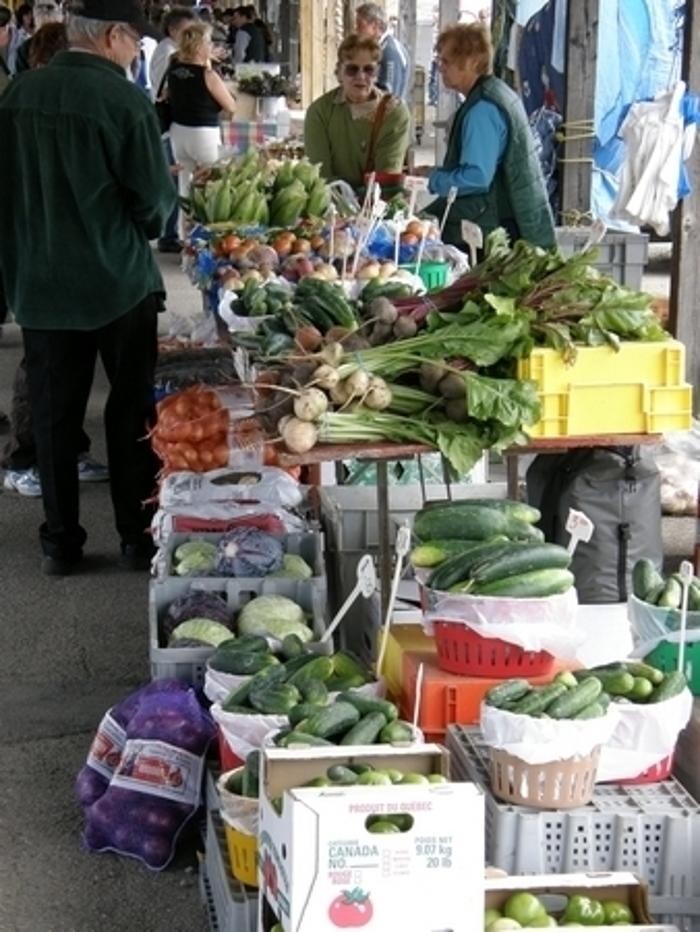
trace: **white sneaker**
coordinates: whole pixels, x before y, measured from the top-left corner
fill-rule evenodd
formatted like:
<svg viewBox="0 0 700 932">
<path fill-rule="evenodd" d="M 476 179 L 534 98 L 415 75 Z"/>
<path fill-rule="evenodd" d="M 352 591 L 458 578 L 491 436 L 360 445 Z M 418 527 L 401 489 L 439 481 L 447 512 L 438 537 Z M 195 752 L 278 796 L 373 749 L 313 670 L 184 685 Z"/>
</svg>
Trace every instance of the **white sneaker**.
<svg viewBox="0 0 700 932">
<path fill-rule="evenodd" d="M 78 477 L 80 482 L 103 482 L 109 480 L 109 471 L 107 467 L 91 458 L 87 453 L 79 455 L 78 464 Z"/>
<path fill-rule="evenodd" d="M 21 495 L 27 497 L 41 497 L 42 491 L 39 475 L 35 467 L 25 470 L 7 470 L 4 477 L 3 486 L 6 490 L 16 491 Z"/>
</svg>

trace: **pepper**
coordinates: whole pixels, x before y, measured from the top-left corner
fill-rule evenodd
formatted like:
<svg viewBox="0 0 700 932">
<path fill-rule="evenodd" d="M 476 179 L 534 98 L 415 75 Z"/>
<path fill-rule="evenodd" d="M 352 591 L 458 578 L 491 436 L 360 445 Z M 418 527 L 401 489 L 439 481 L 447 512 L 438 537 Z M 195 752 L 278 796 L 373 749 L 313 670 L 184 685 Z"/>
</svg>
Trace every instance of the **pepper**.
<svg viewBox="0 0 700 932">
<path fill-rule="evenodd" d="M 601 902 L 590 897 L 582 895 L 575 895 L 569 898 L 563 917 L 564 922 L 577 922 L 584 926 L 599 926 L 605 924 L 605 911 Z"/>
</svg>

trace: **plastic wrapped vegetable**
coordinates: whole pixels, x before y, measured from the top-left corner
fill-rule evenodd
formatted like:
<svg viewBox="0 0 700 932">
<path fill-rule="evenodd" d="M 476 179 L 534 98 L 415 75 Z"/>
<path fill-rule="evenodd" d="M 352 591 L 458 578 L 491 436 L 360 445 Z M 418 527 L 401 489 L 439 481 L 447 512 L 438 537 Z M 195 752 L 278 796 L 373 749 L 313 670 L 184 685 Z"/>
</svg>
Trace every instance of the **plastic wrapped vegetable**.
<svg viewBox="0 0 700 932">
<path fill-rule="evenodd" d="M 165 616 L 161 622 L 162 635 L 166 643 L 177 626 L 186 621 L 196 618 L 206 618 L 232 628 L 233 614 L 223 596 L 206 590 L 192 589 L 187 594 L 176 599 L 171 603 Z"/>
<path fill-rule="evenodd" d="M 261 595 L 247 603 L 243 608 L 238 618 L 238 629 L 240 634 L 258 634 L 283 640 L 287 635 L 296 634 L 304 643 L 313 639 L 313 631 L 306 625 L 304 612 L 298 604 L 286 597 L 275 595 Z"/>
<path fill-rule="evenodd" d="M 193 691 L 189 690 L 164 696 L 151 696 L 143 700 L 126 729 L 126 741 L 120 763 L 105 793 L 86 810 L 85 844 L 89 849 L 97 851 L 109 850 L 137 858 L 154 870 L 162 870 L 172 859 L 180 832 L 199 807 L 204 755 L 213 736 L 213 724 L 208 714 L 201 708 Z"/>
<path fill-rule="evenodd" d="M 206 618 L 195 618 L 182 623 L 175 628 L 170 636 L 168 646 L 198 646 L 202 645 L 216 647 L 225 642 L 234 638 L 232 631 L 224 625 Z M 186 641 L 195 643 L 182 644 Z"/>
<path fill-rule="evenodd" d="M 196 575 L 207 576 L 214 570 L 217 557 L 217 546 L 209 541 L 199 540 L 190 540 L 177 547 L 174 553 L 175 572 L 180 576 Z"/>
<path fill-rule="evenodd" d="M 164 679 L 155 681 L 131 694 L 111 708 L 104 716 L 95 734 L 85 764 L 78 774 L 76 781 L 75 790 L 78 801 L 83 806 L 91 805 L 105 792 L 112 776 L 119 764 L 126 739 L 126 728 L 144 699 L 157 695 L 163 697 L 176 693 L 186 692 L 188 684 L 178 680 Z"/>
<path fill-rule="evenodd" d="M 250 577 L 263 577 L 282 568 L 284 553 L 283 546 L 279 539 L 254 528 L 236 528 L 223 535 L 218 546 L 216 565 L 216 572 L 225 576 Z"/>
</svg>

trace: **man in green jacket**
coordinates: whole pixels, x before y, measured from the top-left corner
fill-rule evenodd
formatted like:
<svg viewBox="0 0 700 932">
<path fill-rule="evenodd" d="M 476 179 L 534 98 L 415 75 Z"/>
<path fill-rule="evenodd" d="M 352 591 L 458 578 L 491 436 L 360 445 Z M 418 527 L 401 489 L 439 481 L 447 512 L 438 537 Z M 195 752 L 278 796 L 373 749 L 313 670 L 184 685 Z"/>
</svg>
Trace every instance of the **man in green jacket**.
<svg viewBox="0 0 700 932">
<path fill-rule="evenodd" d="M 164 300 L 163 282 L 148 242 L 157 237 L 177 195 L 162 153 L 159 129 L 151 102 L 126 76 L 126 69 L 139 53 L 141 31 L 147 26 L 135 0 L 85 0 L 66 22 L 70 50 L 57 54 L 48 66 L 28 73 L 9 87 L 0 101 L 0 274 L 11 309 L 22 328 L 39 469 L 46 518 L 39 531 L 46 573 L 61 576 L 74 570 L 82 560 L 86 534 L 79 522 L 77 462 L 79 435 L 99 353 L 110 383 L 105 421 L 112 499 L 124 564 L 137 569 L 146 565 L 150 547 L 145 533 L 150 516 L 141 505 L 153 492 L 157 462 L 144 436 L 153 417 L 153 386 L 157 347 L 157 314 Z"/>
</svg>

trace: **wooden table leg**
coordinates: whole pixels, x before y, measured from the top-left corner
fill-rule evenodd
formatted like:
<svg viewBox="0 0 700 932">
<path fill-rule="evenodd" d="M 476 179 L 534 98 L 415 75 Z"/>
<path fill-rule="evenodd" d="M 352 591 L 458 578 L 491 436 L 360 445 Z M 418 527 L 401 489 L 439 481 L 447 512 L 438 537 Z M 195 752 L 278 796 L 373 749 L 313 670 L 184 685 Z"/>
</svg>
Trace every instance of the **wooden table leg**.
<svg viewBox="0 0 700 932">
<path fill-rule="evenodd" d="M 389 509 L 388 472 L 388 462 L 380 459 L 377 463 L 376 481 L 377 487 L 378 530 L 379 544 L 379 575 L 382 618 L 384 618 L 388 604 L 391 586 L 392 566 L 392 545 Z"/>
<path fill-rule="evenodd" d="M 505 454 L 506 472 L 507 498 L 515 501 L 519 500 L 518 454 L 510 453 Z"/>
</svg>

